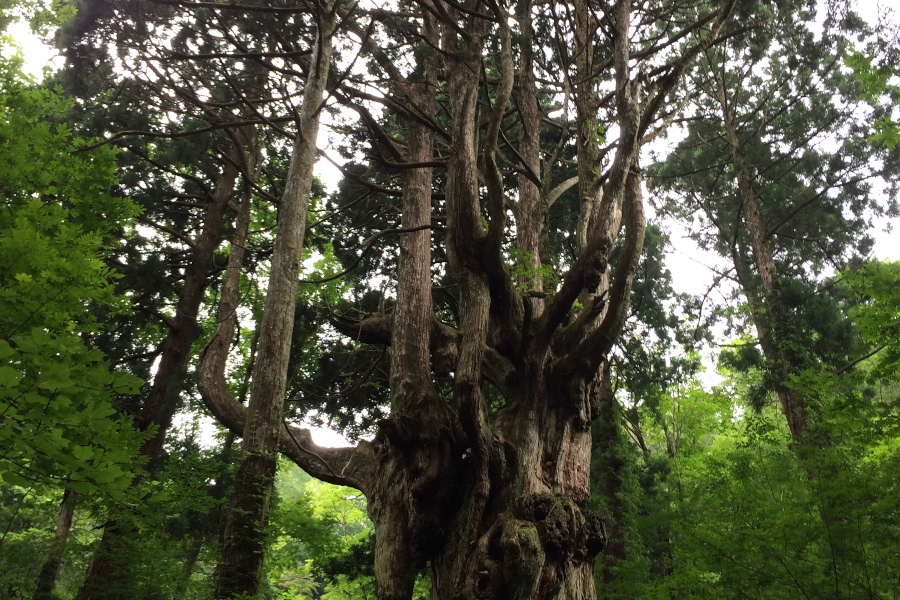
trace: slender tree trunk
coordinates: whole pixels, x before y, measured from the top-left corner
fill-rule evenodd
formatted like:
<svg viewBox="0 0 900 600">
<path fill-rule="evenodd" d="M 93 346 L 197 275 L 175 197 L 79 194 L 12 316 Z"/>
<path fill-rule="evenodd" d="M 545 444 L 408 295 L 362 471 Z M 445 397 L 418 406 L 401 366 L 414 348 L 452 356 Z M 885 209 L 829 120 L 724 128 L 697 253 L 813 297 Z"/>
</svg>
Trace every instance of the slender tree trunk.
<svg viewBox="0 0 900 600">
<path fill-rule="evenodd" d="M 173 595 L 173 600 L 182 600 L 188 586 L 195 567 L 202 549 L 206 540 L 204 531 L 193 538 L 190 551 L 184 561 L 180 577 Z"/>
<path fill-rule="evenodd" d="M 221 243 L 225 214 L 240 172 L 237 165 L 241 163 L 243 148 L 235 148 L 235 160 L 227 161 L 205 209 L 203 229 L 196 243 L 192 259 L 177 302 L 173 324 L 160 346 L 160 363 L 136 422 L 142 430 L 156 425 L 155 435 L 141 446 L 140 455 L 149 458 L 151 468 L 161 450 L 174 415 L 178 408 L 187 370 L 187 365 L 195 335 L 196 320 L 214 265 L 214 253 Z M 118 559 L 124 545 L 123 531 L 113 520 L 105 527 L 99 544 L 77 596 L 77 600 L 126 600 L 122 593 L 109 591 L 117 587 L 124 573 Z"/>
<path fill-rule="evenodd" d="M 751 314 L 765 358 L 775 377 L 775 390 L 793 440 L 800 443 L 794 445 L 809 480 L 818 494 L 818 510 L 832 557 L 832 569 L 837 583 L 838 565 L 855 544 L 856 528 L 845 519 L 846 511 L 837 495 L 822 494 L 833 485 L 838 469 L 833 457 L 824 452 L 832 443 L 811 408 L 808 395 L 790 385 L 791 377 L 799 374 L 811 366 L 811 359 L 804 354 L 791 311 L 783 303 L 779 278 L 768 237 L 768 229 L 760 210 L 755 189 L 741 149 L 741 141 L 734 123 L 734 114 L 721 76 L 716 78 L 717 92 L 732 163 L 736 171 L 741 207 L 750 236 L 750 243 L 762 289 L 759 294 L 750 268 L 742 257 L 739 247 L 733 250 L 735 267 L 751 309 Z M 839 590 L 835 588 L 835 597 L 839 597 Z"/>
<path fill-rule="evenodd" d="M 581 251 L 586 248 L 593 213 L 601 192 L 598 180 L 599 174 L 596 170 L 600 157 L 600 140 L 604 134 L 599 121 L 599 98 L 596 88 L 597 73 L 594 64 L 594 37 L 598 28 L 595 12 L 590 8 L 587 0 L 576 0 L 574 4 L 575 29 L 574 33 L 575 59 L 575 81 L 570 77 L 572 91 L 575 96 L 578 164 L 578 188 L 580 208 L 576 231 L 576 246 Z"/>
<path fill-rule="evenodd" d="M 279 208 L 278 221 L 268 289 L 261 324 L 261 333 L 244 430 L 242 456 L 237 469 L 220 564 L 216 598 L 221 599 L 258 593 L 265 542 L 265 531 L 281 439 L 283 405 L 289 354 L 308 205 L 316 157 L 320 110 L 331 61 L 332 38 L 336 17 L 333 8 L 324 8 L 318 15 L 319 29 L 310 62 L 310 68 L 298 121 L 298 130 L 285 190 Z"/>
<path fill-rule="evenodd" d="M 76 501 L 76 491 L 66 488 L 61 503 L 55 535 L 46 559 L 38 576 L 37 584 L 32 600 L 52 600 L 53 592 L 58 574 L 63 562 L 63 557 L 66 545 L 71 529 Z"/>
<path fill-rule="evenodd" d="M 752 308 L 752 313 L 766 358 L 772 365 L 780 380 L 776 389 L 790 432 L 794 438 L 799 439 L 810 429 L 808 409 L 802 396 L 795 390 L 785 385 L 791 374 L 800 372 L 805 366 L 795 350 L 789 317 L 782 301 L 779 282 L 772 251 L 767 239 L 767 230 L 747 166 L 741 148 L 741 143 L 734 124 L 734 118 L 722 77 L 717 77 L 717 94 L 723 118 L 723 122 L 731 160 L 736 172 L 741 206 L 750 235 L 751 246 L 762 287 L 762 297 L 756 299 L 747 274 L 742 279 L 745 291 Z"/>
<path fill-rule="evenodd" d="M 157 429 L 153 438 L 144 443 L 140 453 L 152 460 L 161 450 L 174 415 L 178 408 L 187 373 L 188 361 L 195 336 L 197 316 L 214 268 L 214 255 L 221 243 L 226 210 L 232 197 L 240 171 L 237 165 L 242 163 L 244 147 L 235 147 L 231 161 L 225 161 L 223 170 L 216 183 L 214 192 L 205 210 L 203 228 L 195 247 L 176 306 L 173 325 L 160 346 L 160 361 L 151 387 L 137 421 L 142 430 L 154 425 Z"/>
<path fill-rule="evenodd" d="M 522 176 L 519 181 L 518 200 L 513 206 L 516 223 L 516 246 L 522 254 L 519 258 L 523 267 L 516 286 L 528 292 L 535 292 L 534 296 L 525 301 L 532 315 L 537 317 L 543 310 L 543 300 L 538 296 L 544 292 L 544 284 L 540 271 L 544 257 L 541 247 L 545 232 L 548 210 L 540 188 L 530 177 Z M 541 116 L 538 105 L 534 66 L 534 56 L 532 36 L 532 1 L 528 0 L 521 3 L 517 17 L 522 37 L 520 67 L 518 73 L 518 93 L 517 100 L 521 121 L 519 152 L 527 168 L 537 177 L 541 172 L 540 155 L 540 122 Z M 544 177 L 550 177 L 549 171 Z"/>
</svg>

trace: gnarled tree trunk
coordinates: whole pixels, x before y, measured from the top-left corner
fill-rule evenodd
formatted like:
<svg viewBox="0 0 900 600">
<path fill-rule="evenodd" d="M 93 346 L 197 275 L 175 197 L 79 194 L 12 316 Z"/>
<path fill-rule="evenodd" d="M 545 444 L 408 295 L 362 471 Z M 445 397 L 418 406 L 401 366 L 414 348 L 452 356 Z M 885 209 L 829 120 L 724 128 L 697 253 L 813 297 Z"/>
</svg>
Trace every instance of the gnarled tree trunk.
<svg viewBox="0 0 900 600">
<path fill-rule="evenodd" d="M 407 129 L 400 246 L 396 303 L 390 313 L 350 322 L 338 320 L 333 325 L 358 341 L 391 347 L 391 416 L 380 423 L 375 441 L 344 449 L 325 449 L 312 444 L 309 433 L 269 418 L 266 452 L 280 448 L 308 472 L 329 481 L 357 487 L 365 493 L 376 532 L 375 575 L 380 600 L 409 600 L 418 571 L 430 568 L 433 600 L 508 598 L 551 600 L 595 598 L 592 563 L 607 542 L 603 522 L 587 505 L 590 489 L 591 424 L 599 415 L 604 366 L 627 317 L 631 286 L 641 253 L 645 226 L 638 154 L 655 114 L 694 56 L 715 41 L 735 2 L 728 2 L 672 36 L 673 43 L 699 33 L 646 84 L 632 75 L 631 2 L 620 0 L 601 16 L 611 41 L 611 56 L 585 62 L 584 78 L 598 77 L 594 69 L 612 69 L 616 88 L 611 100 L 619 131 L 611 164 L 605 171 L 589 121 L 580 124 L 578 177 L 553 185 L 547 169 L 541 182 L 537 105 L 530 59 L 520 60 L 518 89 L 510 14 L 498 3 L 422 1 L 415 17 L 423 44 L 410 77 L 398 72 L 377 45 L 362 43 L 394 81 L 392 104 L 403 98 Z M 544 294 L 534 274 L 513 278 L 505 251 L 508 212 L 516 218 L 516 237 L 532 268 L 542 264 L 541 240 L 553 200 L 577 183 L 581 192 L 577 253 L 555 294 Z M 443 203 L 448 264 L 459 300 L 454 326 L 438 320 L 431 301 L 430 214 L 436 210 L 432 190 L 433 130 L 448 138 L 441 163 L 447 167 Z M 258 419 L 259 408 L 240 406 L 222 384 L 223 362 L 203 361 L 200 388 L 214 413 L 232 429 Z M 502 171 L 505 120 L 515 97 L 523 105 L 522 151 L 515 156 L 520 194 L 508 195 L 509 174 Z M 583 4 L 574 54 L 584 60 L 594 50 L 592 7 Z M 596 89 L 576 89 L 581 119 L 597 119 Z M 491 86 L 483 78 L 487 35 L 492 30 L 499 36 Z M 439 396 L 433 383 L 434 374 L 453 377 L 452 395 Z M 608 269 L 616 236 L 625 235 L 617 265 Z M 486 398 L 487 389 L 503 405 L 492 418 Z M 267 393 L 267 411 L 280 410 L 280 396 Z M 518 16 L 520 23 L 528 21 L 527 1 Z M 448 131 L 435 124 L 439 117 L 449 119 Z M 445 102 L 439 112 L 435 95 L 440 91 Z"/>
</svg>

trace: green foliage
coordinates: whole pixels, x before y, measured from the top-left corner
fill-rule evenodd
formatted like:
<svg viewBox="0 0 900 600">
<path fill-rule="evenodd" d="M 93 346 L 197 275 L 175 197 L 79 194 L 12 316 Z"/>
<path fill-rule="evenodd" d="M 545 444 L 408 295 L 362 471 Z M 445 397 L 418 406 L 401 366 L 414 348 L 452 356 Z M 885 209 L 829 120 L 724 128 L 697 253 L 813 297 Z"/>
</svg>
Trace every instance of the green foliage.
<svg viewBox="0 0 900 600">
<path fill-rule="evenodd" d="M 851 68 L 858 81 L 860 97 L 871 104 L 878 105 L 884 95 L 888 94 L 896 98 L 900 92 L 900 87 L 891 83 L 897 72 L 886 64 L 875 65 L 872 55 L 855 50 L 845 56 L 844 63 Z M 868 139 L 870 143 L 881 144 L 891 151 L 900 141 L 900 124 L 889 114 L 874 121 L 871 125 L 875 132 Z"/>
<path fill-rule="evenodd" d="M 552 295 L 556 290 L 559 284 L 559 278 L 550 264 L 541 264 L 535 268 L 533 261 L 533 254 L 514 247 L 509 249 L 510 261 L 510 275 L 513 281 L 521 281 L 520 291 L 525 293 L 537 290 L 532 289 L 532 282 L 538 278 L 542 281 L 544 290 L 548 295 Z"/>
<path fill-rule="evenodd" d="M 140 438 L 127 418 L 117 417 L 112 402 L 117 396 L 136 393 L 141 382 L 136 377 L 110 370 L 101 352 L 91 348 L 90 337 L 101 329 L 94 312 L 99 307 L 118 313 L 127 310 L 127 300 L 114 295 L 111 282 L 114 275 L 103 259 L 103 250 L 137 212 L 132 202 L 108 193 L 115 180 L 115 153 L 109 149 L 81 152 L 86 142 L 75 137 L 61 119 L 71 104 L 56 93 L 42 89 L 31 89 L 13 62 L 0 61 L 0 315 L 0 477 L 7 482 L 25 487 L 46 479 L 86 493 L 101 488 L 107 493 L 120 496 L 132 481 L 136 450 Z"/>
<path fill-rule="evenodd" d="M 373 558 L 374 542 L 372 525 L 366 516 L 364 499 L 358 491 L 312 480 L 293 464 L 283 463 L 279 471 L 277 486 L 280 500 L 271 517 L 271 546 L 266 558 L 266 571 L 272 598 L 294 598 L 349 599 L 374 598 Z"/>
<path fill-rule="evenodd" d="M 626 490 L 640 539 L 612 584 L 600 584 L 601 594 L 616 598 L 738 599 L 742 598 L 791 599 L 796 597 L 861 599 L 888 598 L 900 592 L 895 554 L 900 542 L 900 504 L 895 473 L 900 460 L 897 386 L 882 386 L 876 395 L 864 382 L 872 380 L 871 373 L 852 374 L 821 370 L 804 372 L 790 384 L 812 400 L 819 418 L 818 436 L 801 442 L 791 439 L 778 406 L 764 406 L 760 412 L 746 411 L 746 386 L 734 379 L 708 393 L 696 385 L 675 389 L 660 399 L 658 409 L 640 407 L 641 419 L 633 430 L 647 450 L 637 467 L 641 488 Z"/>
<path fill-rule="evenodd" d="M 346 270 L 335 255 L 336 242 L 325 241 L 319 244 L 317 251 L 306 251 L 306 264 L 312 267 L 304 273 L 298 294 L 292 337 L 288 387 L 289 401 L 285 409 L 302 418 L 311 418 L 314 423 L 335 428 L 351 439 L 369 431 L 379 419 L 384 418 L 388 390 L 386 353 L 349 340 L 325 324 L 334 309 L 347 307 L 347 298 L 353 296 L 356 283 L 352 278 L 339 276 Z M 385 299 L 381 292 L 373 292 L 365 296 L 366 308 L 372 311 L 384 310 Z"/>
<path fill-rule="evenodd" d="M 802 26 L 785 32 L 770 25 L 783 17 L 811 21 L 809 3 L 741 1 L 735 10 L 749 32 L 723 39 L 737 50 L 721 66 L 730 90 L 739 90 L 733 108 L 767 220 L 787 223 L 771 235 L 797 354 L 817 358 L 789 382 L 773 381 L 755 344 L 746 336 L 719 363 L 731 371 L 725 384 L 710 391 L 699 383 L 702 302 L 673 294 L 665 257 L 665 230 L 651 224 L 633 287 L 631 314 L 612 361 L 621 400 L 618 435 L 604 458 L 619 477 L 627 560 L 614 566 L 615 581 L 600 586 L 603 597 L 656 599 L 709 598 L 896 598 L 900 445 L 896 376 L 900 349 L 897 265 L 871 265 L 846 275 L 853 320 L 870 347 L 857 353 L 844 304 L 824 293 L 810 275 L 865 246 L 869 147 L 848 135 L 839 154 L 827 150 L 834 131 L 859 133 L 859 125 L 836 110 L 835 92 L 847 85 L 829 48 L 817 47 Z M 197 217 L 220 170 L 216 134 L 135 143 L 136 154 L 123 153 L 121 179 L 159 231 L 129 236 L 133 204 L 108 193 L 115 184 L 115 154 L 106 147 L 86 151 L 63 123 L 71 103 L 22 79 L 11 62 L 4 63 L 0 127 L 0 471 L 0 596 L 27 597 L 31 571 L 47 552 L 58 503 L 57 485 L 118 496 L 132 475 L 136 434 L 115 412 L 140 385 L 136 378 L 111 371 L 100 347 L 116 358 L 150 355 L 131 372 L 149 373 L 153 358 L 172 310 L 202 220 Z M 302 418 L 317 410 L 319 419 L 356 433 L 385 416 L 387 355 L 349 340 L 322 323 L 355 301 L 362 312 L 390 314 L 398 235 L 381 235 L 359 256 L 365 232 L 395 228 L 398 199 L 347 180 L 338 196 L 310 207 L 323 222 L 308 232 L 309 281 L 330 278 L 350 268 L 349 276 L 300 287 L 293 335 L 287 410 Z M 169 440 L 146 497 L 118 512 L 93 499 L 81 508 L 59 590 L 72 598 L 98 539 L 98 525 L 115 514 L 128 542 L 119 549 L 123 591 L 136 598 L 211 598 L 233 450 L 201 451 L 192 440 Z M 357 491 L 318 483 L 293 467 L 280 471 L 267 551 L 263 598 L 373 598 L 373 532 Z M 689 136 L 669 165 L 651 170 L 650 185 L 672 192 L 661 212 L 697 219 L 693 235 L 700 243 L 751 263 L 730 166 L 722 166 L 721 124 L 706 117 L 715 111 L 714 93 L 694 86 L 677 101 L 707 100 L 686 112 Z M 1 8 L 46 6 L 31 21 L 43 31 L 79 4 L 79 29 L 90 42 L 72 50 L 82 69 L 66 74 L 85 90 L 104 83 L 114 53 L 98 42 L 107 32 L 132 38 L 128 61 L 155 24 L 142 12 L 154 3 L 0 1 Z M 94 132 L 174 127 L 183 114 L 186 129 L 204 127 L 214 114 L 191 117 L 171 94 L 145 96 L 146 88 L 125 76 L 78 107 L 80 125 Z M 311 22 L 301 17 L 241 17 L 238 11 L 197 10 L 171 43 L 174 50 L 213 54 L 233 49 L 216 36 L 219 20 L 253 52 L 298 49 L 280 40 L 303 40 Z M 229 377 L 235 391 L 246 387 L 254 343 L 248 323 L 257 319 L 276 218 L 274 204 L 256 197 L 242 289 L 241 327 Z M 526 294 L 539 279 L 550 295 L 576 252 L 571 234 L 580 199 L 574 187 L 551 206 L 542 264 L 536 267 L 528 253 L 511 250 L 510 273 Z M 178 71 L 180 60 L 165 66 L 221 106 L 229 119 L 247 73 L 209 68 L 232 63 L 226 57 Z M 790 440 L 771 391 L 776 383 L 803 391 L 822 435 L 805 446 Z M 441 318 L 453 323 L 458 284 L 447 275 L 441 226 L 432 230 L 436 301 Z M 271 132 L 261 134 L 267 157 L 258 185 L 276 197 L 283 188 L 288 144 Z M 541 127 L 542 147 L 559 146 L 567 163 L 547 175 L 548 188 L 574 174 L 576 161 L 564 127 Z M 847 64 L 859 69 L 866 102 L 894 93 L 890 71 L 849 57 Z M 346 171 L 385 186 L 396 184 L 396 169 L 348 164 Z M 878 112 L 875 138 L 890 147 L 899 140 L 893 120 Z M 126 276 L 118 280 L 140 311 L 113 293 L 110 254 Z M 585 125 L 590 144 L 602 145 L 610 115 Z M 738 330 L 750 321 L 749 302 L 725 314 Z M 848 359 L 884 347 L 855 370 L 836 372 Z M 716 70 L 691 67 L 685 79 L 697 83 Z M 387 116 L 386 132 L 403 142 L 396 118 Z M 542 91 L 539 101 L 547 113 L 559 94 Z M 267 93 L 291 88 L 292 84 L 272 77 Z M 428 596 L 428 579 L 418 578 L 416 598 Z M 105 29 L 105 10 L 124 23 Z M 435 169 L 435 191 L 442 189 L 445 170 Z M 435 196 L 434 217 L 440 222 L 445 205 Z M 751 272 L 748 289 L 752 296 L 759 283 Z M 196 558 L 193 575 L 182 568 Z M 485 72 L 497 73 L 489 56 Z M 143 164 L 139 152 L 159 166 Z"/>
<path fill-rule="evenodd" d="M 850 293 L 858 298 L 859 302 L 851 308 L 851 314 L 860 332 L 869 343 L 878 350 L 874 362 L 874 375 L 876 379 L 881 378 L 895 379 L 900 376 L 900 261 L 896 262 L 870 262 L 858 269 L 845 272 L 844 277 Z"/>
<path fill-rule="evenodd" d="M 5 28 L 4 18 L 12 20 L 16 17 L 28 21 L 33 31 L 42 35 L 48 35 L 53 28 L 57 27 L 75 15 L 77 8 L 65 0 L 2 0 L 0 4 L 0 10 L 4 12 L 4 17 L 0 19 L 0 30 Z"/>
<path fill-rule="evenodd" d="M 52 494 L 38 492 L 6 484 L 0 484 L 0 564 L 4 565 L 0 573 L 0 597 L 4 598 L 29 598 L 34 586 L 33 575 L 33 565 L 40 564 L 52 538 L 52 532 L 42 526 L 54 519 L 54 509 L 58 507 L 58 499 Z"/>
<path fill-rule="evenodd" d="M 303 278 L 311 281 L 328 280 L 323 283 L 313 284 L 302 283 L 299 292 L 300 300 L 310 304 L 334 305 L 340 302 L 352 287 L 352 282 L 338 276 L 343 270 L 335 255 L 333 242 L 323 242 L 317 252 L 318 256 L 314 258 L 312 250 L 306 249 L 304 253 L 304 260 L 315 259 L 312 263 L 312 271 Z"/>
</svg>

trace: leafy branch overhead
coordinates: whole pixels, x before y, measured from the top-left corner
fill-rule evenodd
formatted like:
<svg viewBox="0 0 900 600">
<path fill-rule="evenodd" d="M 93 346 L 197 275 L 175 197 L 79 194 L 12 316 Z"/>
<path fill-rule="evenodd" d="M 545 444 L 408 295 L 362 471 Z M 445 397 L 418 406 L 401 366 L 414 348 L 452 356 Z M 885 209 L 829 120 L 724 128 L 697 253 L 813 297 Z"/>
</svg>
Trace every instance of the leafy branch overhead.
<svg viewBox="0 0 900 600">
<path fill-rule="evenodd" d="M 105 261 L 115 244 L 114 240 L 140 211 L 128 200 L 110 193 L 116 182 L 115 152 L 105 147 L 89 153 L 78 152 L 87 142 L 74 136 L 63 120 L 72 103 L 53 90 L 35 89 L 18 71 L 13 60 L 0 60 L 0 140 L 0 189 L 4 190 L 0 218 L 0 340 L 0 477 L 8 483 L 27 487 L 49 482 L 83 492 L 100 491 L 123 499 L 137 468 L 136 449 L 143 436 L 133 429 L 130 417 L 118 413 L 114 404 L 119 397 L 136 393 L 142 381 L 130 374 L 112 370 L 101 351 L 90 346 L 90 338 L 103 330 L 97 311 L 125 314 L 128 301 L 114 292 L 114 273 Z"/>
</svg>

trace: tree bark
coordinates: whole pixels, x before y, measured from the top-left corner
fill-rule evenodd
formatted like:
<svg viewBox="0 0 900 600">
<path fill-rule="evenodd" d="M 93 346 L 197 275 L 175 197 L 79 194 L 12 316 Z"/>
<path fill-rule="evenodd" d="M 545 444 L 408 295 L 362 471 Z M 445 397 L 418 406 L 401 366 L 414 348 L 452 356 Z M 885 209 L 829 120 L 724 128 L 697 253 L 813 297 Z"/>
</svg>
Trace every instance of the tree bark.
<svg viewBox="0 0 900 600">
<path fill-rule="evenodd" d="M 178 408 L 185 380 L 190 352 L 195 336 L 197 315 L 210 280 L 210 275 L 214 268 L 214 256 L 223 239 L 222 232 L 227 208 L 232 197 L 240 170 L 243 147 L 235 147 L 231 161 L 226 161 L 204 213 L 204 220 L 202 232 L 196 243 L 192 259 L 176 304 L 173 325 L 160 345 L 160 361 L 150 389 L 137 420 L 138 425 L 144 430 L 155 424 L 156 428 L 154 436 L 142 445 L 141 455 L 153 459 L 162 448 L 173 417 Z"/>
<path fill-rule="evenodd" d="M 283 426 L 282 412 L 293 323 L 308 205 L 316 156 L 320 111 L 331 62 L 332 38 L 336 17 L 333 8 L 325 8 L 318 13 L 318 28 L 298 121 L 298 131 L 293 150 L 285 191 L 280 203 L 274 250 L 265 305 L 260 325 L 261 333 L 244 430 L 242 455 L 237 469 L 218 574 L 216 599 L 257 594 L 264 554 L 265 532 Z"/>
<path fill-rule="evenodd" d="M 187 372 L 187 364 L 195 335 L 197 316 L 214 267 L 214 255 L 221 242 L 225 215 L 239 175 L 243 149 L 237 144 L 232 152 L 232 160 L 226 161 L 205 209 L 202 232 L 196 241 L 192 257 L 176 307 L 172 326 L 160 345 L 160 361 L 152 383 L 136 420 L 137 426 L 144 430 L 156 426 L 153 437 L 143 443 L 139 454 L 148 459 L 152 468 L 154 459 L 159 455 L 179 404 Z M 125 542 L 122 529 L 113 520 L 105 527 L 97 550 L 90 563 L 76 600 L 126 600 L 121 592 L 114 592 L 124 574 L 116 558 Z"/>
<path fill-rule="evenodd" d="M 614 101 L 620 135 L 608 170 L 595 140 L 583 131 L 579 153 L 579 183 L 583 192 L 576 258 L 556 291 L 541 299 L 515 288 L 542 285 L 532 274 L 515 282 L 504 259 L 507 210 L 511 205 L 517 223 L 516 237 L 533 268 L 540 264 L 540 240 L 550 204 L 572 181 L 543 189 L 534 182 L 540 171 L 539 114 L 528 52 L 521 54 L 517 89 L 510 15 L 500 3 L 421 1 L 414 21 L 421 24 L 414 74 L 407 79 L 367 40 L 363 44 L 393 80 L 391 102 L 408 102 L 397 114 L 407 120 L 401 238 L 396 302 L 391 311 L 357 321 L 335 317 L 334 326 L 357 341 L 390 346 L 391 416 L 379 424 L 375 440 L 350 449 L 321 449 L 311 443 L 308 432 L 281 423 L 281 389 L 271 386 L 260 396 L 256 373 L 249 409 L 234 401 L 220 376 L 225 362 L 212 369 L 212 345 L 201 364 L 201 392 L 214 413 L 233 430 L 246 417 L 248 455 L 258 462 L 248 476 L 266 485 L 246 485 L 257 493 L 246 504 L 237 494 L 232 507 L 263 516 L 274 460 L 270 454 L 280 448 L 311 474 L 357 487 L 366 494 L 376 531 L 375 572 L 379 599 L 409 600 L 417 572 L 430 566 L 433 600 L 505 598 L 553 600 L 594 598 L 593 562 L 608 540 L 601 518 L 586 504 L 590 494 L 591 423 L 599 416 L 602 369 L 628 314 L 630 291 L 642 249 L 645 223 L 637 151 L 655 112 L 694 56 L 716 39 L 735 2 L 730 1 L 703 20 L 704 34 L 677 58 L 659 69 L 652 87 L 635 80 L 631 73 L 631 3 L 621 0 L 601 16 L 615 47 L 604 67 L 615 69 Z M 458 301 L 457 327 L 439 321 L 432 306 L 430 244 L 425 228 L 430 222 L 436 88 L 447 96 L 442 108 L 449 122 L 444 201 L 448 263 Z M 513 98 L 524 104 L 517 165 L 519 193 L 508 198 L 500 148 Z M 499 34 L 498 78 L 484 81 L 485 41 L 489 26 Z M 593 18 L 585 3 L 581 34 L 584 52 L 594 44 Z M 615 273 L 607 273 L 610 256 L 623 222 L 625 239 Z M 435 393 L 433 373 L 454 378 L 450 398 Z M 265 335 L 287 337 L 290 321 L 270 330 L 264 323 L 258 364 L 266 347 Z M 273 267 L 271 281 L 296 281 L 296 272 L 283 275 Z M 242 550 L 261 549 L 259 538 L 248 535 Z M 595 118 L 586 92 L 583 124 Z M 486 394 L 501 405 L 491 419 Z M 265 422 L 266 446 L 253 440 L 262 437 L 257 422 Z M 443 80 L 437 78 L 437 55 L 443 57 Z M 517 15 L 521 24 L 529 19 L 527 5 Z M 250 585 L 230 589 L 253 593 Z"/>
<path fill-rule="evenodd" d="M 401 227 L 405 229 L 423 228 L 403 235 L 400 241 L 400 253 L 397 275 L 397 301 L 394 314 L 390 358 L 391 420 L 382 424 L 382 433 L 374 442 L 380 472 L 367 506 L 377 530 L 375 556 L 376 590 L 379 599 L 403 599 L 411 597 L 417 573 L 424 565 L 421 548 L 415 547 L 410 531 L 427 525 L 417 522 L 433 514 L 419 512 L 414 502 L 410 504 L 411 483 L 407 468 L 411 462 L 421 470 L 435 470 L 432 443 L 410 449 L 408 423 L 418 421 L 440 408 L 440 400 L 432 387 L 430 357 L 432 308 L 431 287 L 431 237 L 429 227 L 431 220 L 432 168 L 410 168 L 404 172 Z M 437 56 L 427 48 L 422 54 L 414 80 L 401 82 L 403 91 L 421 114 L 434 115 L 437 79 Z M 410 120 L 407 127 L 406 161 L 410 163 L 427 163 L 432 157 L 433 131 L 417 120 Z M 433 18 L 425 12 L 423 19 L 423 33 L 433 42 L 437 42 Z M 421 484 L 417 494 L 427 493 Z"/>
<path fill-rule="evenodd" d="M 521 272 L 516 283 L 520 290 L 538 293 L 524 300 L 532 317 L 539 316 L 544 307 L 543 299 L 538 296 L 544 292 L 544 282 L 540 270 L 545 258 L 546 234 L 549 204 L 540 187 L 529 177 L 520 175 L 518 189 L 518 200 L 512 207 L 516 220 L 516 246 L 520 252 Z M 519 12 L 516 16 L 522 36 L 520 66 L 518 73 L 518 89 L 517 102 L 521 119 L 521 129 L 519 139 L 519 153 L 524 163 L 524 168 L 535 174 L 541 173 L 540 154 L 540 118 L 534 69 L 532 2 L 528 0 L 520 4 Z M 551 175 L 549 168 L 543 173 L 549 184 Z"/>
<path fill-rule="evenodd" d="M 719 75 L 716 79 L 718 98 L 731 160 L 736 173 L 741 206 L 750 236 L 751 245 L 762 287 L 761 297 L 755 297 L 750 279 L 746 273 L 741 279 L 748 300 L 764 354 L 776 372 L 779 380 L 776 391 L 791 434 L 796 439 L 801 439 L 810 428 L 807 404 L 799 393 L 786 385 L 792 374 L 799 373 L 804 367 L 803 362 L 792 349 L 794 342 L 791 333 L 790 318 L 782 301 L 778 276 L 771 248 L 767 239 L 767 229 L 757 201 L 757 195 L 741 149 L 741 144 L 734 123 L 733 107 L 729 103 L 723 79 Z M 740 261 L 736 257 L 736 268 Z"/>
<path fill-rule="evenodd" d="M 400 489 L 391 519 L 376 523 L 376 536 L 387 536 L 376 549 L 376 572 L 381 598 L 409 598 L 411 570 L 379 568 L 389 552 L 413 566 L 431 562 L 432 599 L 494 598 L 585 599 L 594 597 L 593 560 L 608 539 L 600 517 L 588 507 L 591 423 L 598 415 L 599 370 L 625 321 L 631 286 L 643 245 L 644 223 L 637 152 L 646 114 L 640 114 L 630 79 L 628 41 L 629 2 L 616 5 L 618 106 L 621 137 L 605 188 L 593 177 L 597 164 L 582 170 L 583 187 L 598 195 L 596 204 L 582 203 L 582 210 L 590 213 L 579 258 L 545 309 L 526 324 L 525 298 L 512 293 L 509 272 L 497 260 L 505 201 L 495 159 L 498 128 L 510 96 L 503 36 L 508 17 L 501 8 L 495 15 L 501 38 L 501 72 L 482 141 L 484 166 L 479 177 L 476 103 L 485 22 L 446 5 L 442 44 L 451 128 L 446 194 L 448 259 L 459 293 L 459 330 L 451 335 L 432 336 L 432 360 L 440 343 L 451 343 L 455 360 L 453 398 L 443 404 L 421 394 L 430 411 L 405 422 L 392 403 L 392 418 L 381 426 L 375 445 L 400 449 L 379 462 L 375 489 Z M 607 266 L 618 219 L 625 213 L 625 248 L 609 288 L 609 308 L 588 308 L 589 318 L 565 325 L 577 297 L 597 290 Z M 530 190 L 526 189 L 514 209 L 519 237 L 530 253 L 539 237 L 541 204 L 531 201 Z M 505 404 L 491 423 L 482 389 L 486 379 L 502 394 Z M 398 298 L 391 331 L 383 336 L 386 344 L 400 343 L 397 324 L 406 309 Z M 713 39 L 731 7 L 723 7 L 709 40 Z M 381 325 L 372 321 L 373 328 L 357 327 L 376 339 Z M 527 74 L 518 98 L 529 102 Z M 522 155 L 534 170 L 534 155 Z M 378 511 L 389 505 L 376 497 Z M 523 214 L 523 196 L 531 214 Z"/>
<path fill-rule="evenodd" d="M 200 533 L 194 537 L 191 544 L 191 548 L 182 566 L 182 571 L 174 592 L 172 600 L 182 600 L 183 596 L 187 589 L 192 575 L 204 544 L 206 540 L 204 534 Z"/>
<path fill-rule="evenodd" d="M 50 600 L 54 597 L 53 592 L 58 574 L 63 562 L 63 556 L 71 528 L 73 519 L 77 493 L 73 490 L 66 488 L 61 503 L 55 535 L 44 563 L 39 574 L 33 600 Z"/>
<path fill-rule="evenodd" d="M 605 521 L 607 526 L 608 543 L 602 561 L 602 580 L 605 585 L 613 583 L 617 578 L 615 567 L 624 564 L 627 559 L 625 532 L 626 511 L 622 495 L 625 487 L 623 479 L 626 462 L 623 453 L 625 443 L 620 422 L 621 412 L 611 385 L 611 375 L 608 365 L 604 370 L 601 385 L 597 391 L 598 416 L 593 425 L 594 455 L 593 459 L 598 466 L 600 493 L 603 501 Z"/>
</svg>

